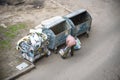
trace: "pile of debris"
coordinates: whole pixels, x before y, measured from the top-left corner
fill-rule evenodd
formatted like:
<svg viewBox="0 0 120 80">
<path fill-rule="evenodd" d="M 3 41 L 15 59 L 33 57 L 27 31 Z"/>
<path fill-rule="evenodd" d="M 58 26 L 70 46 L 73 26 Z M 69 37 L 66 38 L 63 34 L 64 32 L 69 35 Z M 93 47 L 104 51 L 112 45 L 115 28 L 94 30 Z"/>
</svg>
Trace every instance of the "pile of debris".
<svg viewBox="0 0 120 80">
<path fill-rule="evenodd" d="M 42 56 L 47 55 L 45 56 L 49 56 L 50 55 L 50 51 L 48 50 L 47 45 L 49 44 L 47 35 L 42 32 L 42 29 L 30 29 L 30 33 L 26 36 L 19 40 L 17 44 L 16 49 L 20 51 L 23 57 L 24 58 L 30 61 L 30 62 L 34 62 L 34 61 Z"/>
</svg>

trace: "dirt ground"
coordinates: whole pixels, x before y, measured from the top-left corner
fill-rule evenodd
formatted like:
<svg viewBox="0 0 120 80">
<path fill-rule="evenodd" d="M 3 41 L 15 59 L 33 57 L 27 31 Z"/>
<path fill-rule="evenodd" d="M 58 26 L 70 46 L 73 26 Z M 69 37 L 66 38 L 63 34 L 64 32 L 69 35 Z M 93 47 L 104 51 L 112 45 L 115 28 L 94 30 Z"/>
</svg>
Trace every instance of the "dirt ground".
<svg viewBox="0 0 120 80">
<path fill-rule="evenodd" d="M 59 55 L 53 54 L 47 59 L 45 58 L 36 63 L 37 66 L 36 69 L 25 75 L 17 79 L 18 80 L 63 80 L 120 80 L 120 36 L 119 37 L 120 31 L 120 15 L 119 17 L 120 9 L 120 1 L 118 0 L 74 0 L 54 0 L 60 2 L 62 5 L 74 11 L 75 10 L 77 10 L 81 8 L 84 8 L 88 10 L 92 16 L 93 20 L 92 25 L 92 29 L 90 33 L 90 37 L 88 38 L 83 37 L 85 36 L 81 36 L 80 39 L 82 43 L 82 47 L 81 50 L 75 52 L 75 56 L 71 58 L 65 59 L 67 60 L 62 60 Z"/>
<path fill-rule="evenodd" d="M 58 15 L 64 15 L 68 13 L 67 11 L 60 7 L 56 5 L 49 1 L 44 1 L 40 2 L 42 1 L 40 0 L 39 7 L 40 8 L 35 8 L 37 7 L 32 4 L 29 4 L 30 2 L 27 3 L 14 6 L 10 5 L 4 5 L 6 6 L 1 5 L 0 8 L 0 25 L 3 24 L 4 24 L 8 27 L 6 28 L 2 28 L 4 27 L 0 26 L 0 41 L 2 42 L 7 41 L 6 45 L 9 47 L 1 48 L 0 49 L 0 66 L 1 64 L 0 69 L 0 78 L 1 80 L 5 78 L 10 76 L 11 75 L 15 72 L 17 71 L 16 66 L 24 61 L 18 51 L 15 50 L 17 49 L 15 49 L 17 41 L 24 36 L 28 34 L 29 30 L 29 29 L 33 28 L 38 25 L 40 24 L 40 22 L 44 20 L 52 17 Z M 21 23 L 26 25 L 24 29 L 20 30 L 19 31 L 16 35 L 12 40 L 12 36 L 11 39 L 7 38 L 8 37 L 3 34 L 9 31 L 8 28 L 9 30 L 9 25 L 15 25 Z M 11 44 L 10 45 L 10 48 L 8 45 L 7 43 Z M 2 47 L 4 45 L 1 45 L 1 46 Z M 8 39 L 10 40 L 5 40 Z M 3 44 L 5 43 L 1 43 Z"/>
<path fill-rule="evenodd" d="M 119 37 L 120 31 L 120 22 L 120 17 L 119 15 L 120 11 L 119 6 L 120 8 L 120 4 L 119 0 L 68 0 L 55 0 L 64 6 L 73 11 L 76 10 L 83 8 L 87 9 L 88 11 L 91 15 L 93 19 L 92 25 L 92 29 L 90 33 L 90 37 L 89 38 L 83 37 L 85 36 L 80 36 L 80 39 L 82 43 L 82 47 L 79 51 L 75 51 L 75 53 L 74 57 L 66 59 L 67 60 L 62 60 L 59 55 L 53 54 L 47 58 L 42 59 L 36 63 L 36 69 L 33 70 L 29 73 L 17 79 L 18 80 L 89 80 L 120 80 L 120 52 L 119 47 L 120 49 L 120 35 Z M 15 42 L 28 33 L 29 29 L 32 28 L 37 25 L 42 21 L 57 15 L 64 15 L 68 13 L 67 11 L 60 7 L 54 4 L 47 0 L 46 0 L 40 9 L 35 9 L 30 7 L 33 7 L 30 5 L 24 6 L 26 5 L 16 6 L 8 6 L 10 7 L 4 6 L 0 6 L 0 23 L 3 23 L 7 25 L 14 24 L 21 22 L 26 22 L 28 27 L 24 30 L 22 30 L 20 34 L 14 39 L 12 44 L 13 46 L 11 50 L 10 51 L 6 50 L 5 52 L 0 52 L 1 53 L 5 53 L 9 54 L 14 52 Z M 14 53 L 17 57 L 16 53 Z"/>
</svg>

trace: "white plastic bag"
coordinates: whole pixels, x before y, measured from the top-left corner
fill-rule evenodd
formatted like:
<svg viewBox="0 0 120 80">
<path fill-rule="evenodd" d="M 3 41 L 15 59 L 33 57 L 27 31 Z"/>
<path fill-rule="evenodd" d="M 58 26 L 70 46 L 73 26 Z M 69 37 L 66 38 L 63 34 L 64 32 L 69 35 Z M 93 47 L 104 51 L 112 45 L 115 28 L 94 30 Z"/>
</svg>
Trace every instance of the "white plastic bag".
<svg viewBox="0 0 120 80">
<path fill-rule="evenodd" d="M 81 48 L 81 43 L 79 39 L 77 37 L 76 42 L 76 46 L 75 44 L 74 49 L 78 50 L 79 49 Z"/>
</svg>

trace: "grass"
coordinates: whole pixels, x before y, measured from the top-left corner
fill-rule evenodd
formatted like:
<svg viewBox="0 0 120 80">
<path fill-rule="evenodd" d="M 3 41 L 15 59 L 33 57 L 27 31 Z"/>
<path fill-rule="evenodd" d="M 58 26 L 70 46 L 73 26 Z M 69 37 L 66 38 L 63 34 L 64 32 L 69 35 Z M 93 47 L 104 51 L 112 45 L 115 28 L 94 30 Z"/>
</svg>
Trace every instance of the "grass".
<svg viewBox="0 0 120 80">
<path fill-rule="evenodd" d="M 4 39 L 0 39 L 0 48 L 1 50 L 6 48 L 10 48 L 11 46 L 11 42 L 17 35 L 18 33 L 19 35 L 20 30 L 25 29 L 26 28 L 26 24 L 24 23 L 18 23 L 20 24 L 11 25 L 6 28 L 0 27 L 0 37 Z"/>
<path fill-rule="evenodd" d="M 17 34 L 19 31 L 20 30 L 25 28 L 25 24 L 22 23 L 18 24 L 9 26 L 7 32 L 5 32 L 5 36 L 9 38 L 14 38 Z"/>
</svg>

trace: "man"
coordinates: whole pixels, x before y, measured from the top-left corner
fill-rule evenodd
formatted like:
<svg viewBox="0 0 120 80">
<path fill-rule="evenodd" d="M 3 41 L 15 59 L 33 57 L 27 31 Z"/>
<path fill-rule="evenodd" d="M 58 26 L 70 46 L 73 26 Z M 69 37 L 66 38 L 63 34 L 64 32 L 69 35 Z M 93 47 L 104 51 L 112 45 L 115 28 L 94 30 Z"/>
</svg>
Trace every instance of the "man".
<svg viewBox="0 0 120 80">
<path fill-rule="evenodd" d="M 73 56 L 74 48 L 75 44 L 76 46 L 76 41 L 74 37 L 70 35 L 68 35 L 66 39 L 66 45 L 65 49 L 62 49 L 58 52 L 60 53 L 62 58 L 65 59 L 67 56 L 69 52 L 71 56 Z"/>
<path fill-rule="evenodd" d="M 74 48 L 75 44 L 76 46 L 76 41 L 74 37 L 70 35 L 68 35 L 68 37 L 66 39 L 66 46 L 69 48 L 71 48 L 71 53 L 70 51 L 71 55 L 72 56 L 73 56 Z"/>
</svg>

